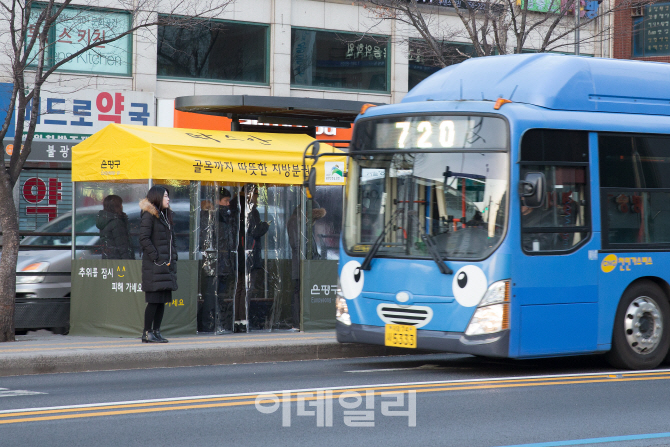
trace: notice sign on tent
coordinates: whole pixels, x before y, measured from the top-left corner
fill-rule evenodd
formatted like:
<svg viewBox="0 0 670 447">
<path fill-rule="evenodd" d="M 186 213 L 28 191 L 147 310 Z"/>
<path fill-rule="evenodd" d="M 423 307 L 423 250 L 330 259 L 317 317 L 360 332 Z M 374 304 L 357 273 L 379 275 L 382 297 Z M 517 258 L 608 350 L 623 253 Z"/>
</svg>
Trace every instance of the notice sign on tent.
<svg viewBox="0 0 670 447">
<path fill-rule="evenodd" d="M 303 180 L 303 153 L 308 144 L 316 140 L 306 135 L 291 134 L 231 132 L 111 124 L 73 148 L 72 181 L 92 181 L 162 179 L 266 183 L 281 184 L 301 184 Z M 328 163 L 322 160 L 318 164 L 317 184 L 344 185 L 345 155 L 340 150 L 322 143 L 321 153 L 342 153 L 342 157 L 328 157 Z"/>
</svg>

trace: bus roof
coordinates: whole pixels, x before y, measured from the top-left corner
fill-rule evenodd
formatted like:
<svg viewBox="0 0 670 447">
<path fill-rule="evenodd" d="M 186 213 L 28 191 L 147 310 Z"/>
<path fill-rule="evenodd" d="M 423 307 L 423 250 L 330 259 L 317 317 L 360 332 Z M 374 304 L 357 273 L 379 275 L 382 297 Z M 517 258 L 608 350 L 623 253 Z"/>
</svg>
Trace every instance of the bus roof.
<svg viewBox="0 0 670 447">
<path fill-rule="evenodd" d="M 670 115 L 670 64 L 649 62 L 587 57 L 541 53 L 473 58 L 461 63 L 443 69 L 424 80 L 408 93 L 402 102 L 471 100 L 480 101 L 495 101 L 502 98 L 555 110 L 590 111 L 658 115 Z"/>
</svg>

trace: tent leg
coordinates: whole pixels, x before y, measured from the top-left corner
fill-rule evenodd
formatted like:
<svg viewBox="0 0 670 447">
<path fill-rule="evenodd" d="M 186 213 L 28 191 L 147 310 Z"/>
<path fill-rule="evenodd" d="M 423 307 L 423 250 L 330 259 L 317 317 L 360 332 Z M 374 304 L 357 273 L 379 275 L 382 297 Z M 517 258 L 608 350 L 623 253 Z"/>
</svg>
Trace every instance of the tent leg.
<svg viewBox="0 0 670 447">
<path fill-rule="evenodd" d="M 240 131 L 241 129 L 239 118 L 237 114 L 233 114 L 231 118 L 232 119 L 231 126 L 231 131 Z"/>
</svg>

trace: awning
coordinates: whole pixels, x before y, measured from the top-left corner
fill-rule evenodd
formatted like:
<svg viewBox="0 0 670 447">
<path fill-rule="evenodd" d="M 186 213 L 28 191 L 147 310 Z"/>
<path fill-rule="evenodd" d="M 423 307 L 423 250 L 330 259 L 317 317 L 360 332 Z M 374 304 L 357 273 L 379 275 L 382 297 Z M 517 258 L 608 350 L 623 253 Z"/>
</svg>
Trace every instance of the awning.
<svg viewBox="0 0 670 447">
<path fill-rule="evenodd" d="M 293 134 L 230 132 L 117 124 L 112 123 L 72 148 L 72 180 L 77 182 L 84 181 L 98 181 L 164 179 L 245 183 L 302 184 L 303 180 L 302 163 L 303 152 L 308 144 L 315 140 L 307 135 Z M 340 157 L 323 157 L 319 163 L 317 183 L 321 185 L 344 185 L 345 156 Z M 321 142 L 321 153 L 344 152 Z"/>
</svg>

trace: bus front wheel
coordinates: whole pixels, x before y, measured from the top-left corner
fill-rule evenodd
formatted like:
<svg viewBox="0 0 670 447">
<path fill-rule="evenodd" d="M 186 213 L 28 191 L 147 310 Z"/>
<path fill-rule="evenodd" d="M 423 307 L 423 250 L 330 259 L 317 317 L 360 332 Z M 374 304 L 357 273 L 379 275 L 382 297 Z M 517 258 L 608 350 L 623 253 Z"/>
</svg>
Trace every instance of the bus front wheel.
<svg viewBox="0 0 670 447">
<path fill-rule="evenodd" d="M 608 361 L 613 367 L 631 369 L 651 369 L 659 366 L 666 356 L 670 345 L 670 305 L 666 296 L 660 287 L 654 283 L 645 281 L 629 287 L 623 295 L 618 306 L 614 324 L 612 343 L 612 349 L 607 355 Z"/>
</svg>

